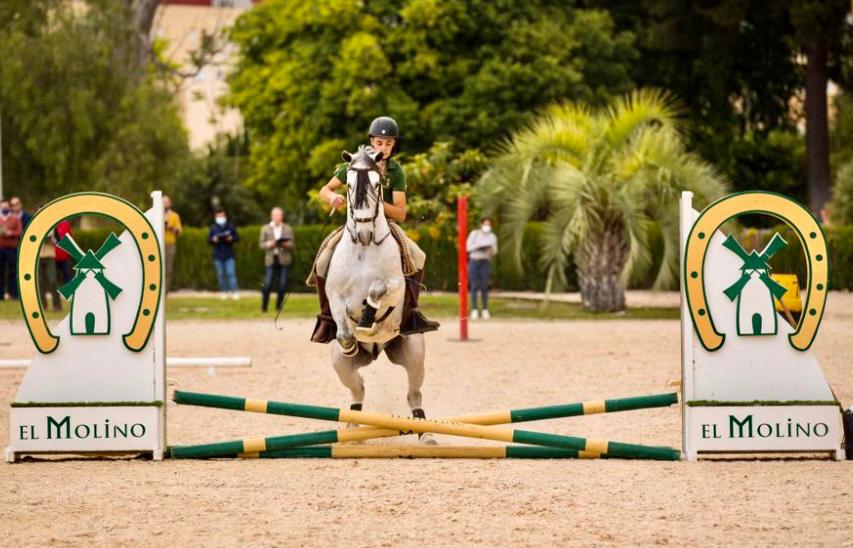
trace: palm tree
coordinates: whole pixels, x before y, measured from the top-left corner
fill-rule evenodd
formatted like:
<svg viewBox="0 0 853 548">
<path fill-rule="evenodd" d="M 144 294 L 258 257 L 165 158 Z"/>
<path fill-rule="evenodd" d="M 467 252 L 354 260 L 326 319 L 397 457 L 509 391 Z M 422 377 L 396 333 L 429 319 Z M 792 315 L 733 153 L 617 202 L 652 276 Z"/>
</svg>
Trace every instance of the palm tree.
<svg viewBox="0 0 853 548">
<path fill-rule="evenodd" d="M 500 215 L 502 236 L 521 265 L 524 227 L 531 220 L 542 219 L 546 222 L 540 266 L 547 271 L 546 293 L 564 287 L 567 264 L 574 257 L 584 309 L 599 312 L 625 310 L 625 282 L 633 269 L 650 265 L 648 230 L 651 224 L 659 222 L 664 238 L 664 257 L 654 283 L 656 288 L 673 287 L 677 279 L 678 239 L 677 203 L 681 190 L 693 191 L 698 204 L 722 194 L 727 185 L 709 164 L 686 151 L 674 101 L 663 91 L 641 89 L 615 102 L 607 109 L 593 110 L 581 104 L 568 103 L 552 106 L 527 127 L 519 131 L 500 147 L 498 157 L 477 183 L 477 197 L 485 211 Z"/>
</svg>

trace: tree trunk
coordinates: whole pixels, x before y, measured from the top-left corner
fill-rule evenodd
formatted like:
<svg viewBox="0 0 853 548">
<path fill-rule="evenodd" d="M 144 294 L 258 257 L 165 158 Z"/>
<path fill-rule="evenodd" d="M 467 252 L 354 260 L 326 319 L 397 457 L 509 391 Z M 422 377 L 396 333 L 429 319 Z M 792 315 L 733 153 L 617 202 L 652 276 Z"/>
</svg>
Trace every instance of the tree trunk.
<svg viewBox="0 0 853 548">
<path fill-rule="evenodd" d="M 825 42 L 819 41 L 806 48 L 807 59 L 806 76 L 806 136 L 807 168 L 810 206 L 819 219 L 820 214 L 830 197 L 830 187 L 831 179 L 829 163 L 829 142 L 827 112 L 827 94 L 828 72 L 827 64 L 828 48 Z"/>
<path fill-rule="evenodd" d="M 125 0 L 126 4 L 132 15 L 133 29 L 135 36 L 134 53 L 132 61 L 137 71 L 143 72 L 148 62 L 151 51 L 151 32 L 156 11 L 161 0 Z"/>
<path fill-rule="evenodd" d="M 609 226 L 601 233 L 587 237 L 576 253 L 576 264 L 583 309 L 594 312 L 617 312 L 625 310 L 625 288 L 623 284 L 623 272 L 627 262 L 630 247 L 621 226 Z"/>
</svg>

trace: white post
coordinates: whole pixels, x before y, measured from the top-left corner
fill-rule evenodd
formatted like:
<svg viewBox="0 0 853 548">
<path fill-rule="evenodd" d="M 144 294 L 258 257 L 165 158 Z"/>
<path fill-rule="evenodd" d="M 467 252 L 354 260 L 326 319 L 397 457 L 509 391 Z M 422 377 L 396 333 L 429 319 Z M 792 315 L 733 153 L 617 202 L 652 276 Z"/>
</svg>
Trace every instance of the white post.
<svg viewBox="0 0 853 548">
<path fill-rule="evenodd" d="M 2 108 L 0 108 L 0 199 L 4 198 L 3 189 L 3 179 L 2 158 L 2 149 L 3 151 L 2 142 Z"/>
<path fill-rule="evenodd" d="M 695 461 L 697 457 L 689 443 L 687 414 L 689 411 L 686 403 L 693 399 L 693 327 L 692 321 L 685 296 L 685 287 L 686 281 L 684 277 L 686 242 L 695 219 L 695 213 L 692 206 L 693 193 L 684 191 L 681 195 L 679 217 L 679 245 L 680 267 L 679 265 L 681 320 L 681 350 L 682 372 L 681 395 L 682 425 L 682 447 L 685 458 L 689 461 Z"/>
<path fill-rule="evenodd" d="M 157 445 L 154 449 L 153 456 L 154 460 L 162 460 L 166 449 L 167 432 L 166 409 L 166 345 L 165 322 L 165 306 L 166 294 L 163 287 L 165 276 L 164 213 L 162 195 L 162 191 L 154 191 L 151 195 L 153 203 L 151 221 L 158 239 L 161 257 L 161 266 L 160 285 L 161 291 L 157 315 L 154 328 L 154 353 L 155 369 L 154 380 L 155 400 L 162 402 L 158 415 L 159 419 L 159 430 L 160 434 L 157 440 Z"/>
</svg>

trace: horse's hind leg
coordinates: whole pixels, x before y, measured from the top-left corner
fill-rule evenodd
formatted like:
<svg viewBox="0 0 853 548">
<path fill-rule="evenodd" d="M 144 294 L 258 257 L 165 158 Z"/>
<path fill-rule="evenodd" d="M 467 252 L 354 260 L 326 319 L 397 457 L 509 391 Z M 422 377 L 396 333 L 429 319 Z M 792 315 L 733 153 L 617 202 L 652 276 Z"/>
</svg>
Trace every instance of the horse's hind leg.
<svg viewBox="0 0 853 548">
<path fill-rule="evenodd" d="M 422 394 L 421 390 L 425 377 L 425 347 L 423 334 L 415 334 L 406 336 L 399 336 L 387 346 L 385 350 L 390 360 L 394 363 L 402 366 L 406 370 L 408 379 L 408 387 L 407 400 L 409 404 L 414 418 L 426 419 L 422 403 Z M 420 436 L 422 442 L 430 444 L 436 443 L 430 434 L 424 434 Z"/>
</svg>

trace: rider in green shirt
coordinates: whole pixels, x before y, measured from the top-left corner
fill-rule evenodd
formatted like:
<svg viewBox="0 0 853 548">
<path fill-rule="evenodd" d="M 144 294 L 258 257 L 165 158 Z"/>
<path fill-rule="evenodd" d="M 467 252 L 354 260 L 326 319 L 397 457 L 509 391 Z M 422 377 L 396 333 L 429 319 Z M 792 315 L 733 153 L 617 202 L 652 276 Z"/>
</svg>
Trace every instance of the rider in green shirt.
<svg viewBox="0 0 853 548">
<path fill-rule="evenodd" d="M 368 131 L 369 141 L 374 150 L 383 153 L 383 159 L 379 163 L 380 174 L 386 181 L 383 197 L 383 208 L 385 216 L 391 221 L 402 223 L 406 218 L 406 178 L 404 168 L 392 157 L 399 149 L 400 134 L 398 125 L 392 118 L 384 116 L 374 119 Z M 417 272 L 411 276 L 406 277 L 406 287 L 404 309 L 400 327 L 400 334 L 422 333 L 435 330 L 439 327 L 438 323 L 425 318 L 418 307 L 419 293 L 423 282 L 425 254 L 407 237 L 405 242 L 415 260 Z M 331 315 L 329 303 L 325 292 L 326 261 L 322 268 L 317 268 L 315 280 L 321 309 L 311 341 L 325 343 L 335 339 L 336 327 Z M 336 170 L 332 178 L 320 191 L 320 197 L 334 208 L 345 206 L 345 197 L 335 191 L 345 185 L 348 164 L 342 164 Z M 318 256 L 317 267 L 324 261 Z M 333 240 L 328 247 L 332 247 L 338 240 Z"/>
</svg>

